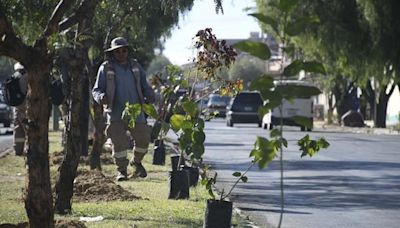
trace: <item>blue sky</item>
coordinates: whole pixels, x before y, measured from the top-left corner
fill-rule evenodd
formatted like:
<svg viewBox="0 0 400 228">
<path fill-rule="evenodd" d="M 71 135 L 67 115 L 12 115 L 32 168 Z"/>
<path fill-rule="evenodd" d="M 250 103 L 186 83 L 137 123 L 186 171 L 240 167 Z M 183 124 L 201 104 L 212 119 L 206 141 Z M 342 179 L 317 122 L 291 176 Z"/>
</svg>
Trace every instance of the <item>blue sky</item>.
<svg viewBox="0 0 400 228">
<path fill-rule="evenodd" d="M 215 14 L 214 0 L 195 0 L 192 10 L 187 15 L 181 15 L 179 26 L 176 27 L 172 32 L 172 36 L 166 40 L 164 54 L 174 64 L 180 65 L 188 62 L 188 60 L 196 54 L 191 50 L 192 40 L 198 30 L 210 27 L 218 39 L 231 39 L 248 38 L 251 31 L 260 31 L 258 24 L 253 17 L 247 16 L 248 12 L 243 11 L 244 8 L 255 6 L 254 0 L 224 0 L 223 2 L 224 14 Z"/>
</svg>

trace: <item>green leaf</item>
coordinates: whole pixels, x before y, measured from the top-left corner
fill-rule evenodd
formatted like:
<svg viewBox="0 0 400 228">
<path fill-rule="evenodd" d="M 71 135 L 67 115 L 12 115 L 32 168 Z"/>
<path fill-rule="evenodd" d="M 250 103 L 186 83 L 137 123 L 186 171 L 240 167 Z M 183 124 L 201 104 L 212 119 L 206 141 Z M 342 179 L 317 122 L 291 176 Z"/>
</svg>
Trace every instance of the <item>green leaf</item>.
<svg viewBox="0 0 400 228">
<path fill-rule="evenodd" d="M 248 177 L 247 176 L 243 176 L 240 178 L 242 182 L 246 183 L 248 181 Z"/>
<path fill-rule="evenodd" d="M 259 13 L 255 13 L 253 14 L 249 14 L 247 15 L 252 16 L 259 20 L 259 21 L 272 27 L 275 32 L 278 33 L 278 25 L 277 21 L 273 18 L 263 14 Z"/>
<path fill-rule="evenodd" d="M 193 145 L 192 151 L 193 153 L 193 157 L 197 159 L 201 159 L 204 153 L 205 149 L 204 150 L 204 145 L 202 144 L 197 144 Z"/>
<path fill-rule="evenodd" d="M 173 114 L 170 119 L 171 128 L 176 132 L 177 132 L 181 129 L 182 125 L 182 124 L 184 121 L 184 116 L 179 114 Z"/>
<path fill-rule="evenodd" d="M 311 140 L 308 134 L 307 135 L 300 139 L 297 144 L 299 145 L 300 149 L 300 151 L 302 151 L 301 157 L 303 157 L 307 155 L 311 157 L 320 151 L 320 149 L 325 149 L 329 147 L 329 143 L 323 138 L 321 138 L 317 141 L 315 140 Z"/>
<path fill-rule="evenodd" d="M 186 129 L 184 130 L 188 129 L 192 129 L 193 128 L 193 124 L 191 120 L 188 120 L 186 119 L 182 122 L 181 129 Z"/>
<path fill-rule="evenodd" d="M 149 104 L 143 104 L 143 109 L 145 113 L 154 119 L 159 119 L 159 116 L 154 106 L 155 105 Z"/>
<path fill-rule="evenodd" d="M 161 131 L 162 125 L 163 124 L 159 121 L 156 121 L 153 125 L 151 133 L 151 138 L 156 139 L 158 138 Z"/>
<path fill-rule="evenodd" d="M 251 81 L 250 86 L 250 90 L 256 90 L 261 92 L 264 90 L 270 91 L 271 88 L 274 88 L 274 79 L 270 76 L 265 74 L 261 76 L 260 76 L 255 79 Z"/>
<path fill-rule="evenodd" d="M 320 62 L 314 61 L 307 61 L 309 62 L 304 62 L 303 66 L 303 70 L 307 72 L 314 73 L 326 74 L 326 72 L 324 66 Z"/>
<path fill-rule="evenodd" d="M 205 140 L 206 136 L 203 131 L 193 131 L 192 136 L 192 140 L 197 144 L 203 144 Z"/>
<path fill-rule="evenodd" d="M 258 109 L 258 115 L 261 120 L 264 116 L 266 114 L 270 111 L 270 109 L 264 106 L 260 106 Z"/>
<path fill-rule="evenodd" d="M 232 175 L 235 177 L 240 177 L 242 175 L 241 172 L 234 172 Z"/>
<path fill-rule="evenodd" d="M 324 148 L 325 149 L 329 147 L 330 145 L 328 141 L 326 141 L 324 137 L 320 138 L 318 141 L 318 145 L 320 148 Z"/>
<path fill-rule="evenodd" d="M 135 127 L 135 122 L 139 115 L 141 114 L 142 110 L 141 105 L 139 104 L 129 104 L 127 101 L 125 104 L 125 108 L 122 113 L 121 119 L 127 123 L 129 128 L 132 129 Z"/>
<path fill-rule="evenodd" d="M 287 148 L 288 146 L 288 142 L 285 138 L 281 138 L 281 141 L 284 147 Z"/>
<path fill-rule="evenodd" d="M 282 136 L 281 135 L 281 133 L 279 129 L 273 129 L 270 133 L 270 137 L 273 138 Z"/>
<path fill-rule="evenodd" d="M 305 31 L 306 31 L 307 27 L 308 27 L 312 24 L 316 24 L 319 23 L 319 19 L 316 17 L 312 17 L 306 16 L 308 17 L 296 18 L 296 20 L 291 23 L 288 24 L 286 28 L 286 33 L 290 36 L 296 36 L 300 34 Z"/>
<path fill-rule="evenodd" d="M 202 118 L 198 118 L 197 121 L 197 127 L 200 129 L 204 129 L 205 125 L 205 123 L 203 119 Z"/>
<path fill-rule="evenodd" d="M 192 117 L 198 116 L 197 115 L 198 111 L 197 104 L 195 102 L 191 101 L 185 101 L 187 102 L 183 102 L 182 106 L 184 111 L 187 113 Z"/>
<path fill-rule="evenodd" d="M 95 46 L 93 45 L 89 48 L 88 53 L 88 57 L 92 62 L 101 54 L 99 53 L 103 53 Z"/>
<path fill-rule="evenodd" d="M 293 119 L 295 123 L 300 124 L 300 125 L 310 129 L 314 128 L 313 127 L 313 122 L 310 118 L 301 116 L 294 116 Z"/>
<path fill-rule="evenodd" d="M 284 70 L 283 74 L 288 77 L 297 75 L 303 68 L 303 61 L 299 60 L 296 60 L 284 68 Z"/>
<path fill-rule="evenodd" d="M 280 0 L 278 6 L 281 11 L 288 13 L 295 8 L 298 3 L 299 0 Z"/>
<path fill-rule="evenodd" d="M 275 157 L 277 151 L 273 145 L 274 141 L 270 141 L 266 138 L 257 136 L 256 141 L 254 144 L 254 148 L 251 152 L 250 156 L 254 156 L 255 161 L 258 165 L 260 169 L 262 169 L 266 167 Z"/>
<path fill-rule="evenodd" d="M 248 53 L 263 60 L 267 60 L 270 58 L 271 54 L 269 47 L 264 43 L 263 42 L 249 41 L 242 41 L 232 45 L 236 48 L 240 50 Z"/>
<path fill-rule="evenodd" d="M 166 123 L 167 122 L 162 122 L 161 125 L 162 125 L 162 129 L 165 135 L 169 130 L 170 128 L 170 124 Z"/>
<path fill-rule="evenodd" d="M 321 93 L 321 90 L 314 86 L 310 86 L 292 85 L 277 86 L 276 91 L 280 93 L 284 99 L 289 100 L 295 98 L 309 98 L 313 96 L 315 96 Z"/>
</svg>

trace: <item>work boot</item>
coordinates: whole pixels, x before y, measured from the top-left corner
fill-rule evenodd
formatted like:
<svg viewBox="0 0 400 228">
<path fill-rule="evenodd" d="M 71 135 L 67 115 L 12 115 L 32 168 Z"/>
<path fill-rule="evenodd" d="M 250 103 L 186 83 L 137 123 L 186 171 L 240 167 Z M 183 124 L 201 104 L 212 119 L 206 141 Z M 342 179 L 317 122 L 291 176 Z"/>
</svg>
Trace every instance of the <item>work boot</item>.
<svg viewBox="0 0 400 228">
<path fill-rule="evenodd" d="M 118 171 L 116 178 L 117 181 L 124 181 L 128 180 L 128 178 L 127 171 Z"/>
<path fill-rule="evenodd" d="M 139 177 L 143 178 L 147 177 L 147 173 L 145 169 L 141 163 L 133 162 L 135 161 L 130 161 L 130 165 L 134 168 L 134 173 L 133 171 L 132 177 Z"/>
</svg>

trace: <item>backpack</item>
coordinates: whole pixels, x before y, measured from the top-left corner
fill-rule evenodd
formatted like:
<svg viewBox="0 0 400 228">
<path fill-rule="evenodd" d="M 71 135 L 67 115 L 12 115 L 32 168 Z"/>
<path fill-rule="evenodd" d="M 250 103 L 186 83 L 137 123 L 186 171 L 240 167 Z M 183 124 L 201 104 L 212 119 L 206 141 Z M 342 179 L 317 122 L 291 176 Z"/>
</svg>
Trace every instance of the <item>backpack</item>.
<svg viewBox="0 0 400 228">
<path fill-rule="evenodd" d="M 20 77 L 14 76 L 16 75 L 11 75 L 4 81 L 1 87 L 1 89 L 5 103 L 10 106 L 17 106 L 21 105 L 24 101 L 27 94 L 23 94 L 20 88 Z"/>
<path fill-rule="evenodd" d="M 63 87 L 62 82 L 60 78 L 56 79 L 53 79 L 51 82 L 50 89 L 50 93 L 51 103 L 56 106 L 61 105 L 65 98 L 65 95 L 63 91 Z"/>
</svg>

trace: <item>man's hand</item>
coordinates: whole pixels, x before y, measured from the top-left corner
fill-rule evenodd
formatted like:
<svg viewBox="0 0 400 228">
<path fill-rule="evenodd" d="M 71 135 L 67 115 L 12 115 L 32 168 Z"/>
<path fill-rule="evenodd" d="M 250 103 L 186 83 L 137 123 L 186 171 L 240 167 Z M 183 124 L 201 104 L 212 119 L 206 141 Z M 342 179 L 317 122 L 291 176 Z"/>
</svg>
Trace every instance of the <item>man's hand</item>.
<svg viewBox="0 0 400 228">
<path fill-rule="evenodd" d="M 105 93 L 104 93 L 100 95 L 100 104 L 108 104 L 108 102 L 107 97 Z"/>
</svg>

